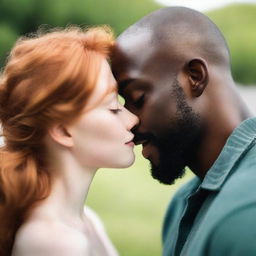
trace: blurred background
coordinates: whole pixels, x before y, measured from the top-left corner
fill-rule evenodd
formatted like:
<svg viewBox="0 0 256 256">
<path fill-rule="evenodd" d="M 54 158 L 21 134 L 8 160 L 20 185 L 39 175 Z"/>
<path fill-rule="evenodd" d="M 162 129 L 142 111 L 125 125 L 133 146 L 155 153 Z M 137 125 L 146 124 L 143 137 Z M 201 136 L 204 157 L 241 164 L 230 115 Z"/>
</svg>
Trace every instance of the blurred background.
<svg viewBox="0 0 256 256">
<path fill-rule="evenodd" d="M 238 3 L 234 0 L 209 1 L 185 0 L 135 0 L 14 0 L 0 0 L 0 67 L 3 67 L 10 48 L 18 37 L 36 31 L 39 26 L 53 27 L 58 26 L 62 27 L 73 24 L 78 24 L 83 26 L 99 24 L 109 24 L 114 30 L 117 36 L 131 24 L 150 12 L 166 5 L 183 5 L 202 11 L 212 19 L 219 27 L 225 36 L 230 47 L 232 60 L 232 70 L 235 81 L 239 84 L 238 88 L 251 109 L 255 112 L 256 108 L 255 102 L 256 93 L 254 85 L 256 85 L 256 0 L 241 1 Z M 103 169 L 98 171 L 91 188 L 87 204 L 96 211 L 103 221 L 110 236 L 121 255 L 126 256 L 155 256 L 161 254 L 161 227 L 166 207 L 174 192 L 185 182 L 193 176 L 188 170 L 186 176 L 181 180 L 177 181 L 175 185 L 169 186 L 161 185 L 150 177 L 149 163 L 140 156 L 141 147 L 136 147 L 137 158 L 135 163 L 130 169 L 115 170 Z"/>
</svg>

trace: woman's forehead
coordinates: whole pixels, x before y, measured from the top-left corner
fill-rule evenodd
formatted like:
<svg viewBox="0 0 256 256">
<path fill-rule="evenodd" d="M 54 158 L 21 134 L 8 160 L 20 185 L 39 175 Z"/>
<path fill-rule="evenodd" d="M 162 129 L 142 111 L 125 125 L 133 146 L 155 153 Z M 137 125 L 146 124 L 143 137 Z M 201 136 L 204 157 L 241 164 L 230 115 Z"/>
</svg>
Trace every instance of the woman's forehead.
<svg viewBox="0 0 256 256">
<path fill-rule="evenodd" d="M 85 109 L 89 109 L 93 108 L 102 103 L 104 104 L 104 102 L 108 100 L 113 94 L 113 97 L 117 95 L 117 84 L 115 79 L 114 78 L 109 65 L 105 58 L 102 62 L 97 81 L 94 89 L 85 107 Z"/>
</svg>

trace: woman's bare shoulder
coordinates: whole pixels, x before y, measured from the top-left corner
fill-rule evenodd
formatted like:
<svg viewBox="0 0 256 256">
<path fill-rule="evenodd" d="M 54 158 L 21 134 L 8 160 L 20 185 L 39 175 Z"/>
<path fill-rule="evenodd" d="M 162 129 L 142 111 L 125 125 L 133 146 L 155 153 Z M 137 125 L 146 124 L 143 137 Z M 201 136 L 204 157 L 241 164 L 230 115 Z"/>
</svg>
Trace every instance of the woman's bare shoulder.
<svg viewBox="0 0 256 256">
<path fill-rule="evenodd" d="M 101 241 L 101 242 L 104 246 L 107 252 L 106 255 L 118 256 L 118 253 L 108 236 L 106 232 L 105 228 L 102 222 L 99 217 L 90 207 L 86 206 L 85 205 L 84 210 L 85 215 L 95 231 L 95 235 L 97 235 Z"/>
<path fill-rule="evenodd" d="M 75 255 L 80 256 L 90 255 L 89 251 L 90 247 L 88 241 L 85 236 L 69 227 L 60 223 L 51 222 L 42 220 L 34 220 L 21 226 L 16 235 L 13 249 L 12 256 L 35 256 L 33 255 L 42 256 L 54 256 L 59 255 L 66 256 Z"/>
</svg>

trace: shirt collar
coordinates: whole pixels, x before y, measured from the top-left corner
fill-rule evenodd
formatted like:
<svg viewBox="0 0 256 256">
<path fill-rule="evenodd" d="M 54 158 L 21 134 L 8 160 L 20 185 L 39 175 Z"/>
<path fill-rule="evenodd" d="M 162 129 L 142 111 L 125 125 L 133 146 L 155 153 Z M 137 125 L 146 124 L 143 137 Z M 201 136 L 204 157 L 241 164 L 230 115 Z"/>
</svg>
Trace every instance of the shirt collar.
<svg viewBox="0 0 256 256">
<path fill-rule="evenodd" d="M 200 187 L 201 188 L 209 190 L 219 190 L 226 179 L 232 168 L 235 164 L 240 158 L 244 152 L 249 150 L 255 143 L 256 137 L 256 118 L 251 118 L 242 122 L 232 133 L 228 139 L 226 143 L 219 156 L 213 165 L 209 170 L 206 175 Z"/>
</svg>

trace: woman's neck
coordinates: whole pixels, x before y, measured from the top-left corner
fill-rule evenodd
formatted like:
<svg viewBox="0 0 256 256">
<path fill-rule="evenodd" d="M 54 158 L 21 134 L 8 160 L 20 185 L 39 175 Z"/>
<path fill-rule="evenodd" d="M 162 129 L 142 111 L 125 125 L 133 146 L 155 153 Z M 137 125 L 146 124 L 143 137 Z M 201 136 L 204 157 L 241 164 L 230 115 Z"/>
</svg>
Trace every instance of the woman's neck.
<svg viewBox="0 0 256 256">
<path fill-rule="evenodd" d="M 76 222 L 82 221 L 84 216 L 84 203 L 85 203 L 90 185 L 97 170 L 83 167 L 79 164 L 72 154 L 66 153 L 54 157 L 54 161 L 51 161 L 51 165 L 52 167 L 50 171 L 52 175 L 52 185 L 50 195 L 42 202 L 36 207 L 35 212 L 46 214 L 47 216 L 56 217 L 60 220 L 67 222 L 71 221 L 72 223 L 75 219 Z"/>
</svg>

